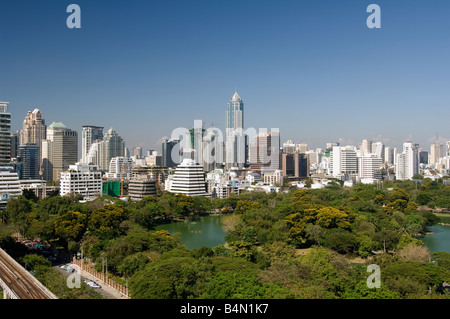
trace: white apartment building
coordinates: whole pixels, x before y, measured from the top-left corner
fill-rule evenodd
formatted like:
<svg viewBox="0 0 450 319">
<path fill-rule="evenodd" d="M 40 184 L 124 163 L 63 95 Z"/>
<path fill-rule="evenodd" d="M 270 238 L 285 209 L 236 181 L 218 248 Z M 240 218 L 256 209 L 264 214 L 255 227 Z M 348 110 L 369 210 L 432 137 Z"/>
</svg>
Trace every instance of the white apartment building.
<svg viewBox="0 0 450 319">
<path fill-rule="evenodd" d="M 439 163 L 439 161 L 443 156 L 444 158 L 444 146 L 445 145 L 441 144 L 433 143 L 435 144 L 431 144 L 429 162 L 429 164 L 433 165 L 436 169 L 436 167 Z"/>
<path fill-rule="evenodd" d="M 396 180 L 404 180 L 411 179 L 414 175 L 419 173 L 419 144 L 414 144 L 410 142 L 403 143 L 403 153 L 397 154 L 396 175 Z"/>
<path fill-rule="evenodd" d="M 383 161 L 380 157 L 375 154 L 364 154 L 358 157 L 358 176 L 362 179 L 380 179 L 382 178 L 380 169 L 383 163 Z"/>
<path fill-rule="evenodd" d="M 13 167 L 0 167 L 0 209 L 4 209 L 7 203 L 10 198 L 14 198 L 22 195 L 22 190 L 20 186 L 18 175 L 14 170 Z"/>
<path fill-rule="evenodd" d="M 102 182 L 101 173 L 96 165 L 81 163 L 77 163 L 69 166 L 69 170 L 60 173 L 60 195 L 63 196 L 71 193 L 80 194 L 84 197 L 85 200 L 92 200 L 102 195 Z"/>
<path fill-rule="evenodd" d="M 345 175 L 350 175 L 358 173 L 358 162 L 356 148 L 353 146 L 334 146 L 332 151 L 330 155 L 330 169 L 334 177 L 339 177 Z"/>
<path fill-rule="evenodd" d="M 178 194 L 179 193 L 184 194 L 190 196 L 207 196 L 204 173 L 203 166 L 195 163 L 195 161 L 191 159 L 184 159 L 182 163 L 178 165 L 173 176 L 170 187 L 170 192 Z"/>
</svg>

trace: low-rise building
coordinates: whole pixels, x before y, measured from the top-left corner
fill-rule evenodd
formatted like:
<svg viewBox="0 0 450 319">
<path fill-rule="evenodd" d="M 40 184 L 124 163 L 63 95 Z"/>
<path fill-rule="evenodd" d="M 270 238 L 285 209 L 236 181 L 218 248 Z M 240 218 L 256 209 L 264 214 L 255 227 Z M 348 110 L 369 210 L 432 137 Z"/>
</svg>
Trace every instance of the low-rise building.
<svg viewBox="0 0 450 319">
<path fill-rule="evenodd" d="M 102 195 L 102 181 L 101 172 L 96 165 L 81 163 L 77 163 L 69 166 L 69 170 L 60 173 L 60 195 L 64 196 L 72 193 L 77 194 L 81 194 L 85 200 L 92 200 Z"/>
<path fill-rule="evenodd" d="M 138 201 L 145 197 L 152 196 L 156 196 L 156 182 L 154 179 L 148 178 L 134 178 L 129 181 L 128 186 L 128 196 L 134 201 Z"/>
</svg>

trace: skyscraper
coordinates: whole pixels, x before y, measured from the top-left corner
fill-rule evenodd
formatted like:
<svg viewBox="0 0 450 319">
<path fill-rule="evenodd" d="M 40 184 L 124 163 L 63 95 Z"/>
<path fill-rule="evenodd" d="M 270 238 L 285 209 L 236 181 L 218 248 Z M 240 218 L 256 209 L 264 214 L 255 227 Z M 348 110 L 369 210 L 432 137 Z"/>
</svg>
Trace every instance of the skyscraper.
<svg viewBox="0 0 450 319">
<path fill-rule="evenodd" d="M 444 157 L 444 146 L 443 144 L 433 143 L 435 144 L 431 144 L 430 154 L 429 163 L 435 166 L 439 163 L 440 158 Z"/>
<path fill-rule="evenodd" d="M 358 157 L 358 175 L 363 179 L 382 179 L 381 171 L 381 167 L 384 161 L 376 154 L 365 153 Z"/>
<path fill-rule="evenodd" d="M 103 127 L 93 126 L 83 126 L 82 131 L 82 155 L 81 162 L 83 163 L 87 163 L 87 154 L 88 154 L 92 144 L 96 141 L 98 140 L 102 140 L 103 138 Z"/>
<path fill-rule="evenodd" d="M 39 146 L 36 144 L 27 143 L 29 144 L 21 144 L 18 149 L 18 157 L 22 164 L 22 168 L 21 179 L 39 179 Z"/>
<path fill-rule="evenodd" d="M 8 111 L 8 106 L 9 102 L 0 102 L 0 165 L 9 165 L 11 158 L 11 120 L 11 115 Z"/>
<path fill-rule="evenodd" d="M 58 180 L 60 172 L 68 169 L 69 167 L 77 162 L 78 154 L 78 136 L 77 132 L 67 128 L 62 122 L 53 122 L 47 129 L 47 140 L 42 141 L 43 173 L 43 177 L 48 180 Z"/>
<path fill-rule="evenodd" d="M 401 180 L 412 179 L 414 175 L 419 173 L 419 145 L 411 142 L 407 142 L 403 144 L 403 152 L 397 155 L 396 175 L 396 179 Z"/>
<path fill-rule="evenodd" d="M 226 117 L 225 152 L 225 160 L 226 168 L 237 167 L 241 168 L 244 166 L 246 159 L 246 138 L 243 131 L 244 127 L 244 103 L 236 91 L 229 101 L 227 106 Z"/>
<path fill-rule="evenodd" d="M 45 121 L 42 117 L 42 112 L 37 108 L 32 111 L 28 111 L 23 123 L 23 128 L 20 132 L 20 144 L 22 145 L 35 144 L 38 148 L 38 165 L 37 167 L 39 175 L 43 175 L 43 171 L 40 168 L 42 161 L 42 141 L 46 139 L 46 128 Z"/>
<path fill-rule="evenodd" d="M 110 162 L 113 157 L 118 157 L 125 156 L 125 143 L 124 141 L 113 128 L 110 128 L 103 138 L 102 145 L 100 166 L 100 170 L 107 171 L 109 167 Z"/>
<path fill-rule="evenodd" d="M 250 169 L 258 174 L 262 174 L 266 172 L 272 172 L 276 170 L 280 169 L 280 136 L 279 132 L 262 132 L 256 135 L 250 142 L 249 158 L 250 164 Z"/>
<path fill-rule="evenodd" d="M 334 146 L 330 158 L 330 164 L 333 176 L 336 177 L 344 176 L 347 177 L 358 172 L 358 162 L 356 150 L 353 146 Z"/>
<path fill-rule="evenodd" d="M 181 141 L 177 140 L 173 140 L 163 139 L 162 144 L 162 166 L 167 167 L 173 167 L 177 165 L 176 161 L 177 162 L 179 163 L 179 156 L 175 156 L 172 152 L 177 144 Z"/>
</svg>

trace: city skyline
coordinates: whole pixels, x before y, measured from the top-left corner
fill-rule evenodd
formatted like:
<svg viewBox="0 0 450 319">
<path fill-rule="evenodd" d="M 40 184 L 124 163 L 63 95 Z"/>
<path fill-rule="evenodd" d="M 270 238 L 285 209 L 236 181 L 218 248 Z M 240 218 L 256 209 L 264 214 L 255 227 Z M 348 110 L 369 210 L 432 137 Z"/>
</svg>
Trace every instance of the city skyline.
<svg viewBox="0 0 450 319">
<path fill-rule="evenodd" d="M 445 120 L 448 114 L 449 55 L 448 32 L 450 25 L 445 13 L 450 7 L 448 2 L 376 1 L 382 9 L 382 29 L 370 30 L 365 24 L 369 1 L 317 2 L 233 1 L 221 3 L 179 1 L 125 4 L 116 2 L 107 5 L 78 0 L 82 14 L 82 29 L 69 30 L 65 24 L 67 3 L 32 1 L 5 1 L 0 4 L 4 26 L 0 31 L 0 42 L 5 49 L 0 52 L 0 100 L 9 102 L 8 110 L 12 115 L 12 133 L 20 129 L 27 112 L 39 108 L 47 123 L 62 122 L 80 135 L 84 124 L 116 129 L 124 139 L 128 148 L 140 146 L 146 149 L 159 149 L 161 139 L 177 127 L 190 128 L 198 118 L 209 128 L 214 121 L 214 127 L 225 128 L 224 110 L 235 89 L 246 104 L 246 127 L 280 129 L 281 141 L 306 142 L 313 150 L 330 142 L 359 146 L 363 139 L 378 141 L 400 149 L 403 142 L 412 141 L 428 151 L 438 132 L 441 144 L 450 139 Z"/>
</svg>

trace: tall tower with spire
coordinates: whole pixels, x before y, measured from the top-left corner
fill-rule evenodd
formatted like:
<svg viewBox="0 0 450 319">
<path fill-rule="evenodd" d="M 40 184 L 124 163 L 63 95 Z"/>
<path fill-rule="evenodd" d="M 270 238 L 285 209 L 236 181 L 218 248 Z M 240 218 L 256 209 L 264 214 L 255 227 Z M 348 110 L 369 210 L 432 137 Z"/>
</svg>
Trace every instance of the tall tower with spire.
<svg viewBox="0 0 450 319">
<path fill-rule="evenodd" d="M 244 133 L 244 103 L 236 90 L 234 94 L 230 99 L 227 106 L 226 117 L 225 158 L 225 167 L 229 169 L 233 167 L 243 168 L 245 161 L 245 144 L 246 139 Z"/>
</svg>

